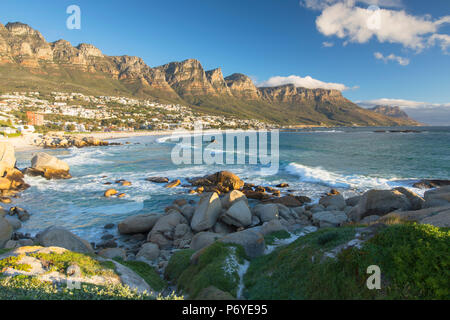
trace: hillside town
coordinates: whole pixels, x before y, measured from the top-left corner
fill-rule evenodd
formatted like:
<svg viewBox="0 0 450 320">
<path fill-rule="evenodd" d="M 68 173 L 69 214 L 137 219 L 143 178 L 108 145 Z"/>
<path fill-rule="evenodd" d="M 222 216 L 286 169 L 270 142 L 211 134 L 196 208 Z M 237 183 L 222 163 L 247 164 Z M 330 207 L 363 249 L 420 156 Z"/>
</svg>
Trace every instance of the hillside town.
<svg viewBox="0 0 450 320">
<path fill-rule="evenodd" d="M 0 132 L 4 135 L 12 136 L 26 133 L 56 131 L 75 132 L 100 132 L 148 130 L 169 130 L 182 129 L 193 130 L 194 122 L 201 123 L 205 129 L 258 129 L 267 128 L 269 124 L 256 120 L 248 120 L 231 117 L 208 115 L 199 113 L 186 106 L 162 103 L 146 100 L 140 100 L 126 97 L 104 96 L 89 96 L 77 93 L 52 92 L 48 94 L 37 92 L 13 92 L 0 95 Z"/>
</svg>

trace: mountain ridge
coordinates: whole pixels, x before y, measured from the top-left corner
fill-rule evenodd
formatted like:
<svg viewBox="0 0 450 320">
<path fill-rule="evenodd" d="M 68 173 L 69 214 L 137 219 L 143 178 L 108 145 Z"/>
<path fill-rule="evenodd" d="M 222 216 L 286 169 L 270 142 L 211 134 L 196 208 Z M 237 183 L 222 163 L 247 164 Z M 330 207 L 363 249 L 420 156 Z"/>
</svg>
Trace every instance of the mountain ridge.
<svg viewBox="0 0 450 320">
<path fill-rule="evenodd" d="M 224 77 L 220 68 L 205 70 L 197 59 L 189 59 L 179 62 L 170 62 L 162 66 L 150 67 L 140 57 L 128 56 L 110 56 L 103 54 L 101 50 L 90 44 L 82 43 L 75 47 L 64 39 L 48 43 L 40 32 L 23 23 L 15 22 L 4 25 L 0 24 L 0 71 L 4 75 L 0 77 L 0 85 L 6 89 L 22 90 L 26 88 L 45 90 L 57 89 L 66 90 L 78 90 L 82 92 L 102 94 L 121 94 L 155 99 L 175 103 L 184 103 L 199 111 L 215 114 L 225 114 L 258 119 L 285 125 L 360 125 L 375 126 L 418 125 L 414 120 L 390 117 L 361 108 L 343 96 L 340 91 L 334 90 L 300 88 L 290 84 L 276 87 L 257 87 L 249 77 L 241 73 L 237 73 Z"/>
</svg>

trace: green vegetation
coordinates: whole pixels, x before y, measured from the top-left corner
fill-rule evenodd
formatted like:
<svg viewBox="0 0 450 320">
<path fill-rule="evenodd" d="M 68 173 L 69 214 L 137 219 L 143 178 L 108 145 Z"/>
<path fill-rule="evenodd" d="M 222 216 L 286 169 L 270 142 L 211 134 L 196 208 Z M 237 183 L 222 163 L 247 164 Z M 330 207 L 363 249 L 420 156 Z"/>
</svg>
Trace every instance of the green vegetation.
<svg viewBox="0 0 450 320">
<path fill-rule="evenodd" d="M 31 266 L 27 264 L 23 263 L 19 263 L 19 262 L 24 256 L 25 255 L 20 255 L 18 256 L 11 256 L 4 259 L 0 260 L 0 275 L 5 269 L 10 268 L 12 268 L 19 271 L 23 271 L 28 272 L 31 268 Z"/>
<path fill-rule="evenodd" d="M 189 267 L 190 263 L 190 259 L 192 255 L 196 252 L 191 249 L 184 249 L 186 250 L 181 250 L 174 253 L 171 258 L 165 270 L 165 278 L 169 279 L 169 280 L 173 281 L 179 278 L 183 272 Z"/>
<path fill-rule="evenodd" d="M 115 260 L 119 263 L 129 268 L 135 272 L 144 279 L 151 288 L 157 291 L 162 291 L 167 287 L 167 283 L 159 276 L 155 269 L 144 262 L 138 261 L 124 261 L 123 259 L 117 258 L 113 260 Z"/>
<path fill-rule="evenodd" d="M 0 300 L 152 300 L 156 299 L 148 294 L 140 294 L 135 290 L 130 289 L 128 286 L 118 285 L 98 286 L 86 284 L 82 284 L 80 289 L 68 289 L 66 286 L 58 287 L 49 282 L 44 282 L 40 281 L 36 278 L 25 276 L 18 276 L 14 277 L 0 278 Z"/>
<path fill-rule="evenodd" d="M 76 265 L 80 268 L 82 275 L 87 276 L 99 275 L 104 276 L 115 276 L 114 269 L 113 265 L 109 262 L 101 262 L 87 255 L 69 251 L 67 251 L 61 254 L 55 253 L 41 253 L 29 254 L 29 256 L 34 257 L 42 261 L 47 267 L 51 271 L 56 271 L 65 274 L 68 267 L 72 265 Z"/>
<path fill-rule="evenodd" d="M 356 227 L 344 227 L 336 229 L 324 229 L 301 238 L 287 246 L 279 248 L 270 254 L 253 260 L 245 277 L 246 292 L 243 294 L 250 299 L 450 299 L 450 232 L 446 229 L 441 229 L 428 225 L 400 224 L 387 227 L 379 232 L 376 236 L 364 243 L 361 249 L 352 248 L 341 251 L 335 259 L 325 257 L 324 254 L 354 238 Z M 369 265 L 379 265 L 382 273 L 382 290 L 369 290 L 366 285 L 367 269 Z"/>
<path fill-rule="evenodd" d="M 284 230 L 280 230 L 269 234 L 264 237 L 266 246 L 268 245 L 272 245 L 274 244 L 276 240 L 286 239 L 290 237 L 291 236 L 288 232 Z"/>
<path fill-rule="evenodd" d="M 8 134 L 4 132 L 0 132 L 0 134 L 4 136 L 5 137 L 12 138 L 19 137 L 23 134 L 19 133 L 21 132 L 15 133 Z"/>
<path fill-rule="evenodd" d="M 2 255 L 12 250 L 10 249 L 0 249 L 0 255 Z"/>
<path fill-rule="evenodd" d="M 240 279 L 238 273 L 239 264 L 243 264 L 245 257 L 244 249 L 240 246 L 225 244 L 217 242 L 203 250 L 194 263 L 188 263 L 188 257 L 190 258 L 191 252 L 187 251 L 183 251 L 173 256 L 169 264 L 167 273 L 171 279 L 177 279 L 177 286 L 189 294 L 189 298 L 193 299 L 199 294 L 201 290 L 210 286 L 214 286 L 223 291 L 228 292 L 234 296 L 236 296 Z M 181 261 L 182 266 L 174 266 Z"/>
</svg>

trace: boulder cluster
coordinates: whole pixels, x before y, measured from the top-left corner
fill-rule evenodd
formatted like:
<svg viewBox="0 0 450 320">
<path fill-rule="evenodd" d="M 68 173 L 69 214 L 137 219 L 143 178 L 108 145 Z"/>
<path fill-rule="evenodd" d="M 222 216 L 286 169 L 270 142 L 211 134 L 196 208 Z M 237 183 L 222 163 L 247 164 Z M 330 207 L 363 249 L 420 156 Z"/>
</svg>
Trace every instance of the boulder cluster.
<svg viewBox="0 0 450 320">
<path fill-rule="evenodd" d="M 56 149 L 57 148 L 67 148 L 74 147 L 81 148 L 93 146 L 98 146 L 119 145 L 116 143 L 111 143 L 92 137 L 87 137 L 81 138 L 76 136 L 66 135 L 55 135 L 49 134 L 51 135 L 45 135 L 40 138 L 36 138 L 34 142 L 36 146 L 40 146 L 40 147 Z"/>
<path fill-rule="evenodd" d="M 11 144 L 4 142 L 0 142 L 0 190 L 2 197 L 12 196 L 26 189 L 30 186 L 25 183 L 23 174 L 16 166 L 16 160 L 15 155 L 14 148 Z"/>
</svg>

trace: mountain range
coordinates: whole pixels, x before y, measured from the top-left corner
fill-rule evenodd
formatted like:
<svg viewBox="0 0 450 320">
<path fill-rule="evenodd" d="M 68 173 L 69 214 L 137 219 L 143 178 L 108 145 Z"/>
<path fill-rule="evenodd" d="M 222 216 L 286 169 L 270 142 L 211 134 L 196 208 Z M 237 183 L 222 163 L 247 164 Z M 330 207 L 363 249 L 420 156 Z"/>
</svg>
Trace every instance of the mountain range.
<svg viewBox="0 0 450 320">
<path fill-rule="evenodd" d="M 377 105 L 369 109 L 377 113 L 385 115 L 394 118 L 402 119 L 407 120 L 412 120 L 414 121 L 409 115 L 398 106 Z"/>
<path fill-rule="evenodd" d="M 204 70 L 200 62 L 194 59 L 190 59 L 179 62 L 173 62 L 157 67 L 150 67 L 141 58 L 132 56 L 110 56 L 103 54 L 101 50 L 90 44 L 80 44 L 75 47 L 65 40 L 47 42 L 40 32 L 23 23 L 16 22 L 5 25 L 0 24 L 0 90 L 4 92 L 29 90 L 46 92 L 55 91 L 67 91 L 98 95 L 121 95 L 152 99 L 162 102 L 178 103 L 190 106 L 195 110 L 210 114 L 231 115 L 242 118 L 253 118 L 287 126 L 306 125 L 363 126 L 382 126 L 415 125 L 420 124 L 408 117 L 398 117 L 394 114 L 388 114 L 362 108 L 344 97 L 340 91 L 334 90 L 301 88 L 290 84 L 276 87 L 257 87 L 249 77 L 238 72 L 225 78 L 220 68 L 212 70 Z"/>
</svg>

